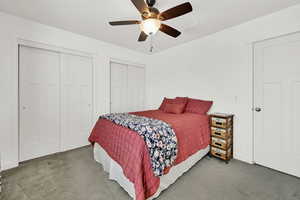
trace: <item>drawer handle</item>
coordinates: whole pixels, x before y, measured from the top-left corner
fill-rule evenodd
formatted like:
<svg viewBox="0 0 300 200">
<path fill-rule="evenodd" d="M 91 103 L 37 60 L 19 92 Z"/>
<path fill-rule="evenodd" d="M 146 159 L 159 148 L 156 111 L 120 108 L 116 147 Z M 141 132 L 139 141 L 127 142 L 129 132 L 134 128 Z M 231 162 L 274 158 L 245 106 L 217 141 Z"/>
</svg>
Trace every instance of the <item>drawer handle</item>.
<svg viewBox="0 0 300 200">
<path fill-rule="evenodd" d="M 221 135 L 221 133 L 217 132 L 215 132 L 215 135 Z"/>
<path fill-rule="evenodd" d="M 221 146 L 223 145 L 219 143 L 215 143 L 215 145 L 220 146 Z"/>
<path fill-rule="evenodd" d="M 219 153 L 215 153 L 216 155 L 221 157 L 221 154 Z"/>
<path fill-rule="evenodd" d="M 216 122 L 217 125 L 222 125 L 222 123 L 220 122 Z"/>
</svg>

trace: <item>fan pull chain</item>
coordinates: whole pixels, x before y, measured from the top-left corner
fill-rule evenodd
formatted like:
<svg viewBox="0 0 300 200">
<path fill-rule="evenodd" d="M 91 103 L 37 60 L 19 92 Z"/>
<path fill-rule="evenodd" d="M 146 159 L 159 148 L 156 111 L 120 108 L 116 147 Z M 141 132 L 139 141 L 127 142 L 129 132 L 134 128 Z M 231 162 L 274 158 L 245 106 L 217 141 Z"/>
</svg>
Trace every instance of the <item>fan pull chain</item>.
<svg viewBox="0 0 300 200">
<path fill-rule="evenodd" d="M 153 41 L 153 36 L 151 33 L 150 38 L 150 52 L 152 53 L 154 48 Z"/>
</svg>

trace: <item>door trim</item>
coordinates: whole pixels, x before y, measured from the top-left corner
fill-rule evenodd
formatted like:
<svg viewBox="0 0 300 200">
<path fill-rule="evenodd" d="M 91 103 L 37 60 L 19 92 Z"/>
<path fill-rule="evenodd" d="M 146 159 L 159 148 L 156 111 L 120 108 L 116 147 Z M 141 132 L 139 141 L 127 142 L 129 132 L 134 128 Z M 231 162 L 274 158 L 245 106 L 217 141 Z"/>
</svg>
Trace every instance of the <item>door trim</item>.
<svg viewBox="0 0 300 200">
<path fill-rule="evenodd" d="M 124 60 L 116 58 L 110 57 L 109 62 L 110 63 L 112 62 L 125 65 L 131 65 L 143 68 L 146 68 L 146 65 L 141 63 L 129 61 L 130 60 Z"/>
</svg>

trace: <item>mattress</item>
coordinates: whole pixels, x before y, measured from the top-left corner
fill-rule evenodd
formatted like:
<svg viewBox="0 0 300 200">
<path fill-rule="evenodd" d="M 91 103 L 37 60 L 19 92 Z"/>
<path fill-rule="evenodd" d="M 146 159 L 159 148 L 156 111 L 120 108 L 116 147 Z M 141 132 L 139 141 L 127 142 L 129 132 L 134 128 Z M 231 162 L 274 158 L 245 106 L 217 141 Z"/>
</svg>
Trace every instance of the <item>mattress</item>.
<svg viewBox="0 0 300 200">
<path fill-rule="evenodd" d="M 106 152 L 99 144 L 95 143 L 94 148 L 94 159 L 103 166 L 104 170 L 109 174 L 109 179 L 113 180 L 119 183 L 120 186 L 135 200 L 135 191 L 133 183 L 128 180 L 124 175 L 123 171 L 120 165 L 112 159 L 110 157 Z M 159 196 L 160 193 L 167 188 L 172 184 L 181 176 L 186 172 L 200 160 L 209 152 L 210 147 L 208 146 L 204 149 L 200 150 L 196 153 L 191 156 L 186 160 L 175 166 L 170 169 L 169 173 L 160 177 L 160 185 L 156 193 L 147 200 L 153 199 Z"/>
</svg>

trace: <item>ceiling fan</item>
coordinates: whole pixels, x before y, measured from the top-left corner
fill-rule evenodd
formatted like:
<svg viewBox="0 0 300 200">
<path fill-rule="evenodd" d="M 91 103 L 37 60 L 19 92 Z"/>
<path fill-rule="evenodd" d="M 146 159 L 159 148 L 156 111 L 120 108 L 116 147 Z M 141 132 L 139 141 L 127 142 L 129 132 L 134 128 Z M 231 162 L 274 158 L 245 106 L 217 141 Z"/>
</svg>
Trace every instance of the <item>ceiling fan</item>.
<svg viewBox="0 0 300 200">
<path fill-rule="evenodd" d="M 172 37 L 177 38 L 181 33 L 181 32 L 161 22 L 178 17 L 188 13 L 193 10 L 192 5 L 188 2 L 182 4 L 175 7 L 169 9 L 161 13 L 158 9 L 154 7 L 156 0 L 146 0 L 146 2 L 143 0 L 131 0 L 131 1 L 141 14 L 142 21 L 138 20 L 120 21 L 109 22 L 109 24 L 113 26 L 122 25 L 130 25 L 139 24 L 141 29 L 141 33 L 138 39 L 139 42 L 146 41 L 147 37 L 155 34 L 159 30 Z"/>
</svg>

